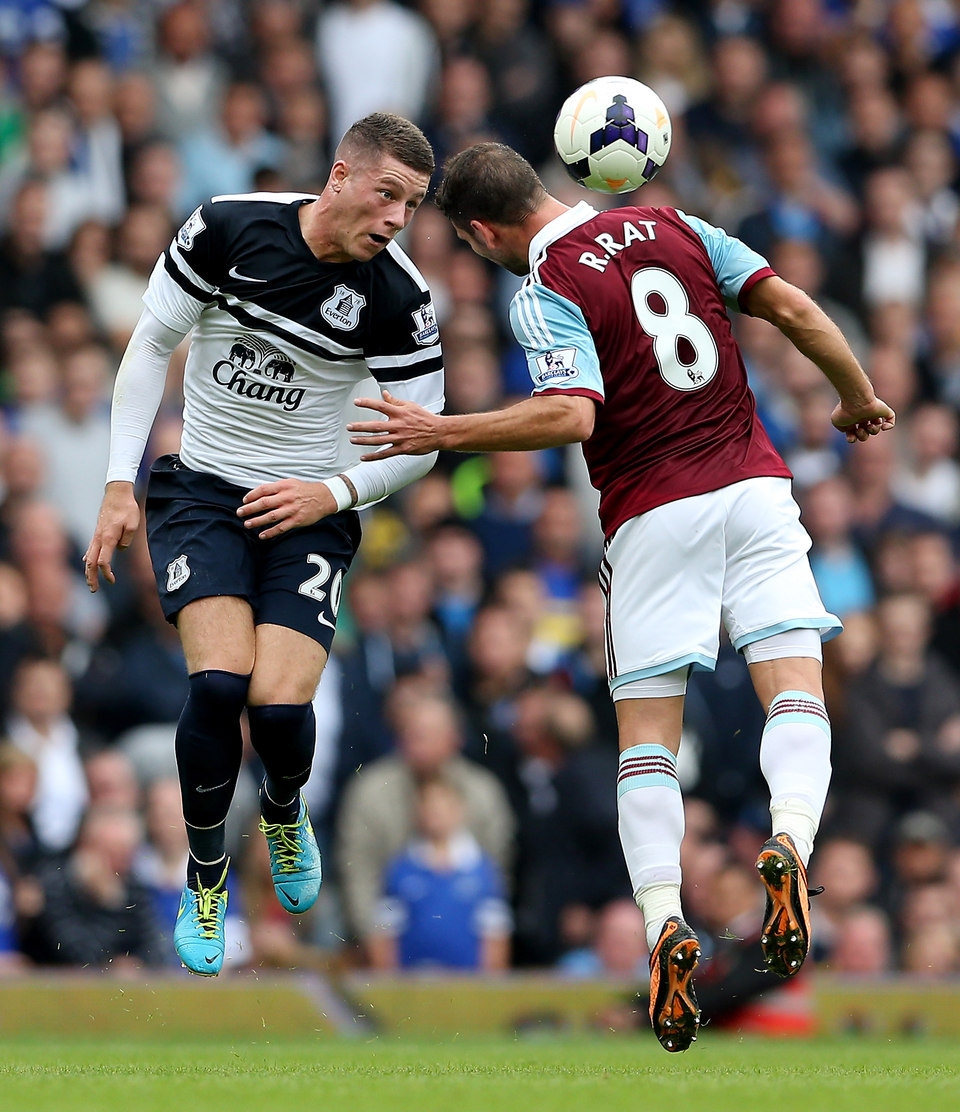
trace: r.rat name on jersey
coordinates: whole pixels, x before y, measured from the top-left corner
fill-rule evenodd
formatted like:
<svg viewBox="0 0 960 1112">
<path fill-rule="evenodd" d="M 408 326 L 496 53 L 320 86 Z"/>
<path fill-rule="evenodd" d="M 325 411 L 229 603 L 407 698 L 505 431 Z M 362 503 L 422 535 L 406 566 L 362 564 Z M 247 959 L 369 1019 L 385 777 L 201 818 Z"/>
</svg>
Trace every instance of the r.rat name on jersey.
<svg viewBox="0 0 960 1112">
<path fill-rule="evenodd" d="M 289 356 L 252 334 L 235 337 L 227 357 L 216 362 L 212 370 L 212 377 L 217 384 L 235 394 L 282 407 L 285 411 L 292 412 L 299 408 L 305 393 L 304 388 L 290 385 L 294 380 L 297 368 Z"/>
</svg>

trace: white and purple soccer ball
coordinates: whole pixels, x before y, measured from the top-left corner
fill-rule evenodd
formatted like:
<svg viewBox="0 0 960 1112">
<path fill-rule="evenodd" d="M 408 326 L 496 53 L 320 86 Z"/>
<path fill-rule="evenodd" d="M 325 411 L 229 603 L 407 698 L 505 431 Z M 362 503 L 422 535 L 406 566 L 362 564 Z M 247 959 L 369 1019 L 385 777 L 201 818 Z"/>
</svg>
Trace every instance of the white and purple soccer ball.
<svg viewBox="0 0 960 1112">
<path fill-rule="evenodd" d="M 554 129 L 555 147 L 561 160 L 573 179 L 586 188 L 606 193 L 617 194 L 632 191 L 650 181 L 664 164 L 670 149 L 672 130 L 667 109 L 655 91 L 637 80 L 618 76 L 606 76 L 587 82 L 568 97 L 561 108 Z"/>
</svg>

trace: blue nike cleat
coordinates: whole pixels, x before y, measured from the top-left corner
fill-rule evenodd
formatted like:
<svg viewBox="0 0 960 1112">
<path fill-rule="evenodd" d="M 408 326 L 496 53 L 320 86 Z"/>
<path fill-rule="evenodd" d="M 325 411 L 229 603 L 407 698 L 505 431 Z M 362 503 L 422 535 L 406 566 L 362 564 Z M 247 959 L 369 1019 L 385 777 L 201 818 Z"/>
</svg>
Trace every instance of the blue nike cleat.
<svg viewBox="0 0 960 1112">
<path fill-rule="evenodd" d="M 187 884 L 183 891 L 174 931 L 174 943 L 176 951 L 184 967 L 194 974 L 202 976 L 216 976 L 221 970 L 224 957 L 224 922 L 228 896 L 225 885 L 229 860 L 219 881 L 211 888 L 199 887 L 195 890 Z"/>
<path fill-rule="evenodd" d="M 262 818 L 259 827 L 266 837 L 270 855 L 271 873 L 276 894 L 282 907 L 291 914 L 302 914 L 312 907 L 318 896 L 322 879 L 321 856 L 302 794 L 297 822 L 292 824 L 269 824 Z"/>
</svg>

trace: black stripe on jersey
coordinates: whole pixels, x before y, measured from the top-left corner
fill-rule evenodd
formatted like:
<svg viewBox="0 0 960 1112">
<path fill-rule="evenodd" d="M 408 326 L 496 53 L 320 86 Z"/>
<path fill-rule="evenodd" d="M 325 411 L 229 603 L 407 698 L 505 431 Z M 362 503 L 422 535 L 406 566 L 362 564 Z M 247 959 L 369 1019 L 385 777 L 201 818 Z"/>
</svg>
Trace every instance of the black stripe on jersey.
<svg viewBox="0 0 960 1112">
<path fill-rule="evenodd" d="M 193 283 L 181 272 L 172 258 L 168 247 L 164 252 L 164 269 L 189 296 L 204 304 L 209 304 L 215 300 L 215 296 L 209 292 L 202 289 Z"/>
<path fill-rule="evenodd" d="M 362 360 L 362 354 L 337 354 L 307 339 L 303 336 L 292 333 L 273 323 L 263 319 L 235 305 L 229 304 L 223 295 L 218 294 L 215 299 L 219 307 L 251 331 L 267 331 L 283 339 L 295 347 L 321 357 L 331 362 L 358 362 Z"/>
<path fill-rule="evenodd" d="M 216 303 L 221 310 L 231 315 L 240 323 L 252 331 L 268 331 L 287 341 L 296 347 L 333 362 L 359 361 L 362 356 L 353 354 L 344 355 L 335 353 L 302 337 L 289 332 L 236 306 L 231 306 L 222 294 L 211 294 L 201 289 L 184 276 L 170 256 L 168 249 L 164 253 L 164 269 L 186 293 L 198 301 L 205 304 Z"/>
<path fill-rule="evenodd" d="M 442 355 L 438 353 L 435 357 L 403 366 L 384 369 L 378 368 L 370 368 L 372 376 L 379 383 L 392 383 L 406 381 L 439 371 L 443 370 L 443 362 Z"/>
</svg>

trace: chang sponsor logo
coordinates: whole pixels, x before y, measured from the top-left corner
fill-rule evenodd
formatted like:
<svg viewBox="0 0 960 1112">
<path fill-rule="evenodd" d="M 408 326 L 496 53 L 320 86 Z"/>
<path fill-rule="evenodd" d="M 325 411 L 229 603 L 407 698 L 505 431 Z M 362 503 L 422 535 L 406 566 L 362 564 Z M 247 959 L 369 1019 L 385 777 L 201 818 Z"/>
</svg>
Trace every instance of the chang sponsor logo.
<svg viewBox="0 0 960 1112">
<path fill-rule="evenodd" d="M 305 393 L 304 388 L 292 386 L 296 372 L 296 365 L 287 355 L 275 348 L 262 342 L 258 337 L 248 335 L 236 338 L 232 344 L 227 358 L 217 361 L 212 368 L 212 377 L 217 384 L 240 396 L 280 406 L 289 413 L 299 408 Z"/>
</svg>

